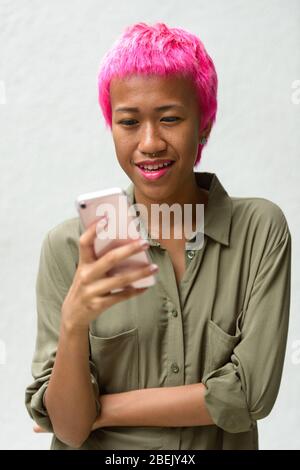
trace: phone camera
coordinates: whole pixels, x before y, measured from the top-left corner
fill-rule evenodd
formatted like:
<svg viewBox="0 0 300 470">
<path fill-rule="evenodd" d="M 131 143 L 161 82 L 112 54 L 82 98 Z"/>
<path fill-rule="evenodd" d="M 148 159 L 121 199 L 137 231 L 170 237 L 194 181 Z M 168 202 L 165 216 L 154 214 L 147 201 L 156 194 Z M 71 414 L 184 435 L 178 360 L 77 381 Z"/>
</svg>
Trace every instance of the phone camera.
<svg viewBox="0 0 300 470">
<path fill-rule="evenodd" d="M 80 208 L 85 209 L 86 207 L 86 203 L 84 202 L 80 202 L 79 206 L 80 204 Z"/>
</svg>

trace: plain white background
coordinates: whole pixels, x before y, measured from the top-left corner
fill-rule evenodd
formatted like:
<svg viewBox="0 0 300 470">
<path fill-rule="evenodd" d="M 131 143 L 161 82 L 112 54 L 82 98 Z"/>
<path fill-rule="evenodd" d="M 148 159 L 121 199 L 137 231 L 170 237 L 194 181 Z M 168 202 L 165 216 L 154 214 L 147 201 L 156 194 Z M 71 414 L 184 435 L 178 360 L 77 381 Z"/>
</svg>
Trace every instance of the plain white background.
<svg viewBox="0 0 300 470">
<path fill-rule="evenodd" d="M 102 56 L 127 26 L 142 21 L 152 24 L 161 20 L 171 27 L 183 27 L 198 35 L 214 61 L 219 79 L 219 108 L 216 122 L 197 171 L 215 172 L 230 195 L 262 197 L 272 200 L 282 208 L 289 223 L 293 244 L 292 291 L 290 326 L 284 371 L 277 401 L 270 415 L 259 423 L 260 449 L 300 449 L 300 408 L 299 404 L 300 372 L 299 268 L 300 250 L 299 228 L 300 96 L 300 0 L 226 0 L 195 1 L 167 0 L 138 1 L 64 0 L 41 1 L 35 0 L 0 0 L 0 139 L 1 213 L 0 254 L 1 263 L 0 326 L 0 449 L 49 449 L 51 434 L 34 434 L 24 403 L 25 388 L 32 380 L 30 369 L 36 332 L 35 281 L 42 238 L 50 228 L 67 218 L 76 216 L 74 200 L 79 193 L 119 185 L 125 188 L 130 182 L 119 166 L 115 155 L 111 134 L 105 127 L 97 100 L 97 70 Z"/>
</svg>

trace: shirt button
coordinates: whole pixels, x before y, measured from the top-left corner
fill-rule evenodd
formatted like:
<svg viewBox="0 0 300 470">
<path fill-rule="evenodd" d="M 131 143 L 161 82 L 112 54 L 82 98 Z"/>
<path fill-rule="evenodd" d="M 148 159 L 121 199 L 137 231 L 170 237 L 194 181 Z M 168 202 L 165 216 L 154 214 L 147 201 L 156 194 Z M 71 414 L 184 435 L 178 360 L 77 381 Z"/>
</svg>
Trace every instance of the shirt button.
<svg viewBox="0 0 300 470">
<path fill-rule="evenodd" d="M 188 254 L 187 255 L 189 259 L 193 259 L 195 252 L 193 251 L 188 251 Z"/>
<path fill-rule="evenodd" d="M 171 370 L 175 373 L 178 373 L 179 372 L 179 368 L 177 364 L 175 363 L 174 362 L 171 366 Z"/>
<path fill-rule="evenodd" d="M 173 317 L 177 317 L 177 315 L 178 315 L 176 310 L 174 308 L 171 312 Z"/>
</svg>

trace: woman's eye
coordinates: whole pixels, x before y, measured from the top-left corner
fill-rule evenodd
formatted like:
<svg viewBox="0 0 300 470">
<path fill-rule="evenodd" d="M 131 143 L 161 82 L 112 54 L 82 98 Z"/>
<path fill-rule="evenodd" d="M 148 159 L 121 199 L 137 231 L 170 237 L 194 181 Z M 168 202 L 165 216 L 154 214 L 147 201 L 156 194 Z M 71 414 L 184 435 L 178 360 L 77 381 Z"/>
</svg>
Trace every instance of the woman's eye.
<svg viewBox="0 0 300 470">
<path fill-rule="evenodd" d="M 120 121 L 120 124 L 124 124 L 125 126 L 129 126 L 134 125 L 137 121 L 132 119 L 130 120 L 124 120 Z M 163 120 L 167 120 L 167 122 L 175 122 L 181 118 L 177 117 L 165 117 L 161 119 Z"/>
<path fill-rule="evenodd" d="M 135 123 L 135 120 L 124 120 L 119 123 L 122 124 L 129 126 L 133 124 L 131 123 Z"/>
<path fill-rule="evenodd" d="M 181 118 L 175 117 L 164 117 L 166 118 L 161 118 L 164 119 L 178 120 Z M 174 121 L 166 121 L 169 122 L 176 122 Z"/>
</svg>

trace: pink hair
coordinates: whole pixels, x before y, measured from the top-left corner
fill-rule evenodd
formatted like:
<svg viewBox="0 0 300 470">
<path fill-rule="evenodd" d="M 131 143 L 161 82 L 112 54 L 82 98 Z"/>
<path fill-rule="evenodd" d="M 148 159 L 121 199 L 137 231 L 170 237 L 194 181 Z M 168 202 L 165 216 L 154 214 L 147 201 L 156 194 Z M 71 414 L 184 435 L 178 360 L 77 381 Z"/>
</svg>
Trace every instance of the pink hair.
<svg viewBox="0 0 300 470">
<path fill-rule="evenodd" d="M 206 51 L 203 44 L 198 37 L 182 28 L 169 28 L 163 23 L 156 23 L 152 27 L 143 22 L 129 26 L 104 56 L 101 62 L 98 74 L 98 101 L 105 119 L 106 125 L 112 128 L 112 113 L 110 99 L 110 82 L 113 77 L 122 78 L 131 74 L 158 75 L 162 76 L 177 75 L 190 78 L 195 85 L 201 118 L 199 133 L 203 131 L 209 123 L 213 124 L 216 120 L 218 79 L 213 61 Z M 195 165 L 200 161 L 202 150 L 205 144 L 200 143 L 198 149 Z"/>
</svg>

